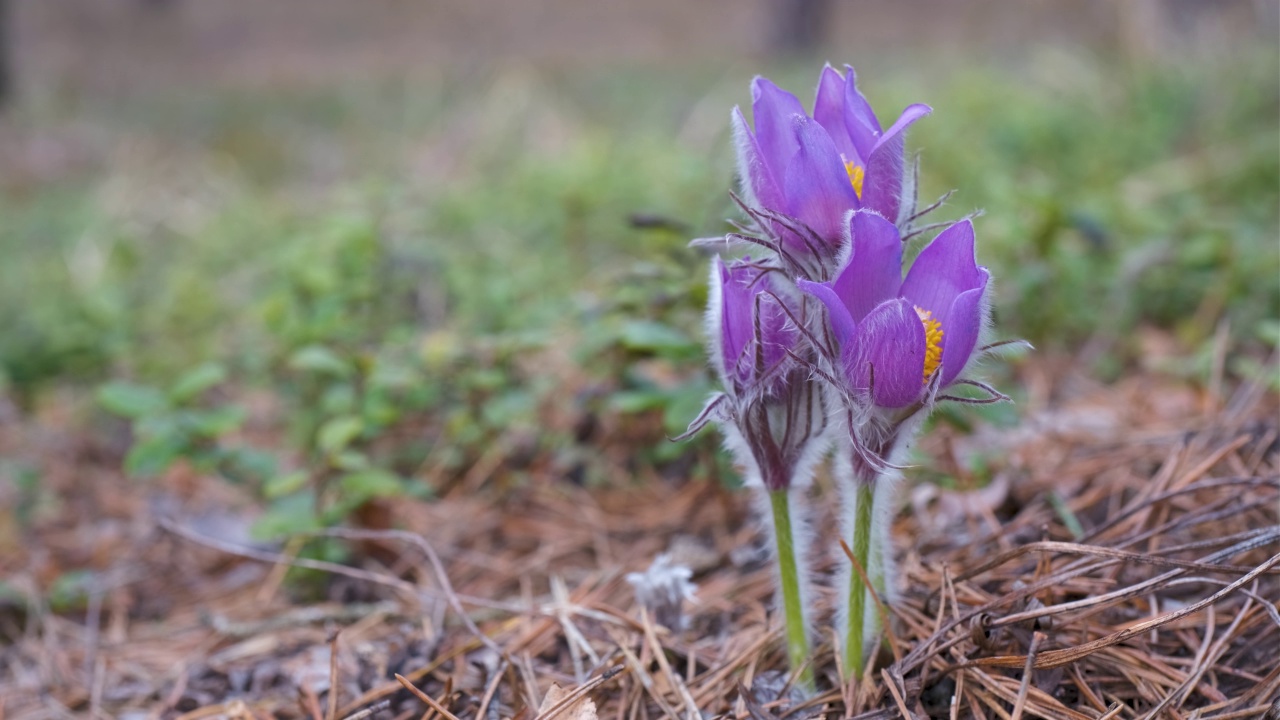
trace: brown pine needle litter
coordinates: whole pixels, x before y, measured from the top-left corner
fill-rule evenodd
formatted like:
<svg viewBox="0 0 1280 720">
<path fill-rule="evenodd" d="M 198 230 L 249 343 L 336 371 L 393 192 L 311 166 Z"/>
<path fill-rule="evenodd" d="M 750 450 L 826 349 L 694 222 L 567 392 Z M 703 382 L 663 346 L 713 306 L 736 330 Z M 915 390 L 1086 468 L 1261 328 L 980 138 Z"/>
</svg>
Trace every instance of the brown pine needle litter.
<svg viewBox="0 0 1280 720">
<path fill-rule="evenodd" d="M 1276 718 L 1280 708 L 1280 451 L 1277 398 L 1248 385 L 1221 409 L 1210 394 L 1164 377 L 1136 376 L 1111 387 L 1038 394 L 1014 429 L 982 427 L 967 436 L 942 425 L 926 435 L 910 478 L 943 475 L 965 490 L 914 482 L 893 529 L 903 578 L 879 658 L 858 686 L 841 687 L 828 617 L 821 617 L 813 666 L 820 690 L 809 698 L 792 689 L 773 601 L 772 571 L 748 516 L 747 497 L 711 481 L 651 477 L 586 489 L 548 472 L 517 487 L 503 481 L 500 458 L 468 492 L 389 508 L 394 529 L 338 529 L 320 534 L 349 548 L 343 562 L 299 558 L 297 543 L 279 551 L 195 515 L 161 511 L 156 488 L 123 481 L 87 448 L 50 460 L 44 468 L 53 487 L 80 492 L 30 532 L 22 551 L 0 559 L 5 585 L 20 596 L 0 608 L 0 719 L 86 717 L 563 720 L 882 718 Z M 682 629 L 665 628 L 637 605 L 625 574 L 645 570 L 661 552 L 692 570 L 697 589 Z M 237 490 L 182 469 L 161 484 L 186 507 L 237 508 Z M 50 607 L 50 579 L 68 566 L 94 569 L 84 603 Z M 815 593 L 830 608 L 830 580 L 842 558 L 832 520 L 819 509 L 817 548 L 828 550 Z M 20 447 L 31 438 L 9 428 L 0 439 L 0 453 Z M 1028 381 L 1044 389 L 1055 383 L 1047 370 Z M 302 577 L 282 578 L 285 565 L 307 569 Z M 815 494 L 834 492 L 820 479 Z"/>
</svg>

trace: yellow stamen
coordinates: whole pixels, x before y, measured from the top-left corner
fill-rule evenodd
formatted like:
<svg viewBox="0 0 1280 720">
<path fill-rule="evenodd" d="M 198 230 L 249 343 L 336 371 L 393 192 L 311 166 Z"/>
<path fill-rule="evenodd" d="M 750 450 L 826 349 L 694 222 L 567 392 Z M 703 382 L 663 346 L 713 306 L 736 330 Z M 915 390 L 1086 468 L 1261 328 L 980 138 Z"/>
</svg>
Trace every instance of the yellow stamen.
<svg viewBox="0 0 1280 720">
<path fill-rule="evenodd" d="M 943 333 L 940 322 L 932 318 L 932 313 L 917 306 L 914 309 L 924 325 L 926 340 L 926 349 L 923 376 L 923 381 L 927 383 L 932 374 L 938 369 L 941 363 Z"/>
<path fill-rule="evenodd" d="M 845 161 L 845 168 L 851 183 L 859 199 L 861 199 L 865 175 L 865 169 L 851 161 Z"/>
</svg>

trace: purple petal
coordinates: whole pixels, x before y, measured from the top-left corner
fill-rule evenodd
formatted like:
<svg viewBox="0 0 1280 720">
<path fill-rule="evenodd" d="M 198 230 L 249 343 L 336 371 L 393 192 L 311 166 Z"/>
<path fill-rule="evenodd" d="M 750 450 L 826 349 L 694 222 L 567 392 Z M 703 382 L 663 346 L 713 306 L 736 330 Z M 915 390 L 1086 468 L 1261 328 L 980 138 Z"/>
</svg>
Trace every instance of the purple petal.
<svg viewBox="0 0 1280 720">
<path fill-rule="evenodd" d="M 798 148 L 793 127 L 793 116 L 806 116 L 803 106 L 795 96 L 779 88 L 768 79 L 757 76 L 753 82 L 753 118 L 756 138 L 761 155 L 776 177 L 779 177 Z"/>
<path fill-rule="evenodd" d="M 945 333 L 953 303 L 961 293 L 985 286 L 987 274 L 985 270 L 977 266 L 975 258 L 975 241 L 972 223 L 967 220 L 954 224 L 938 235 L 919 255 L 908 273 L 900 294 L 922 309 L 933 313 L 933 318 L 941 322 Z"/>
<path fill-rule="evenodd" d="M 838 245 L 842 237 L 845 214 L 850 210 L 859 208 L 859 201 L 839 154 L 827 133 L 818 123 L 806 117 L 794 117 L 794 132 L 798 149 L 788 165 L 784 177 L 784 187 L 788 202 L 790 214 L 805 223 L 821 237 L 833 245 Z"/>
<path fill-rule="evenodd" d="M 734 140 L 737 150 L 738 168 L 747 203 L 781 211 L 785 204 L 773 170 L 765 161 L 755 135 L 747 123 L 740 109 L 735 107 L 731 115 L 731 122 Z"/>
<path fill-rule="evenodd" d="M 844 96 L 845 119 L 846 127 L 856 149 L 861 162 L 866 163 L 877 140 L 881 133 L 881 127 L 869 103 L 856 87 L 856 74 L 851 66 L 846 65 Z"/>
<path fill-rule="evenodd" d="M 902 134 L 911 124 L 932 113 L 932 108 L 926 105 L 917 103 L 907 107 L 891 127 L 881 135 L 877 141 L 876 146 L 872 148 L 871 153 L 874 154 L 879 146 Z"/>
<path fill-rule="evenodd" d="M 725 377 L 731 381 L 746 382 L 750 377 L 750 361 L 743 355 L 754 334 L 752 320 L 754 295 L 746 275 L 749 271 L 741 265 L 731 271 L 717 256 L 713 261 L 712 279 L 719 283 L 711 289 L 711 302 L 719 301 L 719 308 L 712 307 L 711 312 L 718 313 L 720 346 L 717 361 L 721 364 Z"/>
<path fill-rule="evenodd" d="M 904 407 L 918 401 L 924 389 L 924 369 L 926 341 L 923 323 L 908 301 L 898 298 L 884 303 L 873 310 L 858 327 L 852 342 L 844 354 L 845 370 L 855 389 L 864 391 L 871 389 L 873 403 L 879 407 L 894 408 Z"/>
<path fill-rule="evenodd" d="M 727 266 L 717 257 L 713 265 L 713 281 L 719 284 L 712 287 L 710 297 L 713 313 L 718 311 L 719 328 L 710 328 L 720 343 L 717 361 L 721 363 L 727 383 L 743 387 L 757 381 L 772 368 L 787 358 L 787 351 L 795 346 L 800 332 L 789 323 L 789 317 L 780 304 L 781 300 L 774 290 L 769 272 L 744 262 L 734 263 Z"/>
<path fill-rule="evenodd" d="M 875 210 L 896 223 L 901 207 L 904 166 L 904 132 L 912 123 L 931 112 L 928 106 L 916 104 L 907 108 L 890 129 L 877 139 L 868 157 L 862 200 L 865 206 Z"/>
<path fill-rule="evenodd" d="M 848 132 L 845 117 L 845 79 L 828 64 L 822 72 L 816 94 L 813 117 L 829 134 L 838 151 L 844 156 L 844 160 L 858 164 L 863 162 Z"/>
<path fill-rule="evenodd" d="M 846 264 L 832 283 L 835 292 L 847 308 L 853 319 L 858 323 L 883 301 L 897 297 L 902 283 L 902 243 L 895 225 L 879 215 L 864 209 L 851 215 L 850 222 L 850 234 L 852 241 L 852 251 Z"/>
<path fill-rule="evenodd" d="M 984 297 L 988 275 L 983 268 L 983 280 L 981 286 L 961 293 L 956 297 L 948 311 L 946 321 L 942 326 L 942 351 L 941 365 L 942 369 L 941 386 L 945 387 L 954 382 L 970 359 L 983 323 L 986 303 Z"/>
<path fill-rule="evenodd" d="M 766 372 L 787 359 L 787 351 L 794 348 L 799 337 L 799 330 L 790 323 L 788 313 L 781 307 L 782 297 L 775 292 L 768 273 L 761 273 L 756 276 L 754 288 L 756 292 L 755 303 L 759 316 L 758 323 L 760 335 L 758 339 L 762 345 L 761 354 L 764 362 L 759 371 Z"/>
<path fill-rule="evenodd" d="M 849 340 L 853 336 L 857 326 L 855 321 L 842 301 L 830 284 L 813 282 L 802 278 L 797 278 L 796 283 L 800 290 L 813 296 L 826 306 L 832 329 L 838 342 L 842 348 L 846 347 Z"/>
</svg>

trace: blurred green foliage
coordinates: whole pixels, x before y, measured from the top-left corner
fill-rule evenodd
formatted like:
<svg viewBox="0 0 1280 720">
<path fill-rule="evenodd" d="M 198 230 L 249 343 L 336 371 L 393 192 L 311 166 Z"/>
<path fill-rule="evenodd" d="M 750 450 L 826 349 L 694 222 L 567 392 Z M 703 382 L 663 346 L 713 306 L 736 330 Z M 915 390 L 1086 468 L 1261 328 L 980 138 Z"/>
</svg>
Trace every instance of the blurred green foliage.
<svg viewBox="0 0 1280 720">
<path fill-rule="evenodd" d="M 94 388 L 101 408 L 131 421 L 132 444 L 123 467 L 138 477 L 155 474 L 179 459 L 254 487 L 270 508 L 259 530 L 269 535 L 337 522 L 369 500 L 444 491 L 496 447 L 510 479 L 535 466 L 588 482 L 647 471 L 719 475 L 712 434 L 678 446 L 662 439 L 679 433 L 712 387 L 700 353 L 706 257 L 685 247 L 689 237 L 724 233 L 733 171 L 726 110 L 749 101 L 747 77 L 638 71 L 545 75 L 515 70 L 491 76 L 441 79 L 422 88 L 367 85 L 346 93 L 216 94 L 104 105 L 96 111 L 108 137 L 85 167 L 51 180 L 11 181 L 0 195 L 0 385 L 29 408 L 54 384 Z M 1189 348 L 1205 347 L 1223 318 L 1230 320 L 1238 355 L 1228 368 L 1244 377 L 1272 371 L 1258 361 L 1278 345 L 1280 75 L 1269 51 L 1211 63 L 1122 68 L 1052 55 L 1016 71 L 958 70 L 943 78 L 863 72 L 863 88 L 885 118 L 909 102 L 926 101 L 936 110 L 912 131 L 908 147 L 921 149 L 922 204 L 953 188 L 960 190 L 932 219 L 952 219 L 979 207 L 980 260 L 994 269 L 998 334 L 1060 351 L 1095 345 L 1093 372 L 1113 376 L 1140 359 L 1135 327 L 1167 328 Z M 72 126 L 48 108 L 13 119 L 21 131 Z M 774 74 L 785 87 L 808 89 L 817 68 L 808 66 Z M 1194 357 L 1176 371 L 1205 377 L 1205 364 Z M 265 419 L 254 419 L 252 398 L 269 397 Z M 629 447 L 621 464 L 603 446 Z"/>
</svg>

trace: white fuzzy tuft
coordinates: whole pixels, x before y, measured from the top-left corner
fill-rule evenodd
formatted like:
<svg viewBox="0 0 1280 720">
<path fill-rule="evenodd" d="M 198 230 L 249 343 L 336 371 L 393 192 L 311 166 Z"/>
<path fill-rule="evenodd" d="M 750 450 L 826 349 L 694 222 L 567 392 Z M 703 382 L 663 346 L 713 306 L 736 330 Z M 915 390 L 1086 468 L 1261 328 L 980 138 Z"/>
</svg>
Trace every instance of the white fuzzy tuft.
<svg viewBox="0 0 1280 720">
<path fill-rule="evenodd" d="M 812 529 L 812 514 L 807 496 L 817 464 L 825 457 L 830 444 L 831 432 L 825 432 L 808 440 L 800 450 L 793 472 L 788 492 L 788 505 L 798 581 L 798 588 L 805 635 L 810 641 L 813 634 L 811 596 L 813 583 L 811 553 L 814 537 Z M 759 465 L 736 423 L 724 422 L 721 426 L 725 446 L 743 469 L 744 484 L 752 489 L 754 506 L 765 532 L 770 555 L 776 562 L 777 534 L 768 491 L 764 483 Z M 774 562 L 776 608 L 782 609 L 780 566 Z M 815 415 L 825 415 L 824 403 L 817 402 L 813 404 Z"/>
<path fill-rule="evenodd" d="M 731 113 L 731 121 L 732 135 L 735 148 L 741 198 L 749 206 L 758 206 L 757 198 L 751 183 L 752 170 L 749 164 L 749 158 L 752 154 L 749 149 L 755 142 L 751 128 L 748 126 L 740 108 L 736 106 Z M 762 158 L 757 157 L 756 162 L 763 162 Z"/>
<path fill-rule="evenodd" d="M 722 388 L 728 393 L 732 394 L 735 386 L 731 384 L 724 357 L 722 323 L 723 325 L 723 298 L 722 273 L 723 261 L 718 255 L 711 259 L 708 283 L 708 300 L 704 323 L 707 347 L 708 359 L 720 380 Z"/>
<path fill-rule="evenodd" d="M 673 562 L 669 554 L 664 553 L 657 556 L 646 571 L 627 574 L 625 579 L 633 586 L 637 602 L 660 624 L 677 631 L 684 629 L 686 622 L 682 608 L 684 601 L 692 599 L 697 586 L 690 581 L 693 573 L 690 568 Z"/>
<path fill-rule="evenodd" d="M 903 178 L 901 184 L 901 190 L 899 196 L 899 212 L 895 224 L 901 233 L 906 233 L 909 228 L 910 222 L 916 211 L 918 203 L 918 176 L 920 155 L 917 153 L 909 164 L 904 160 Z"/>
</svg>

